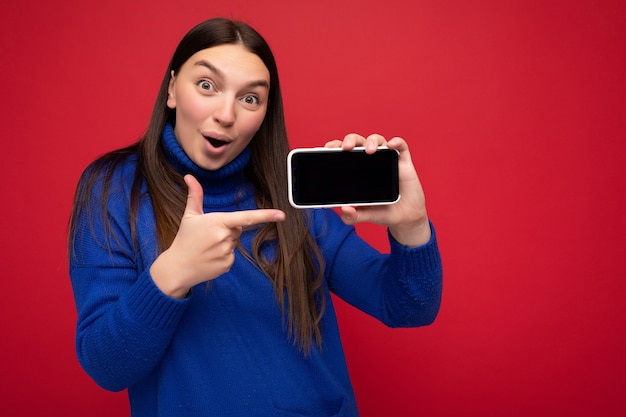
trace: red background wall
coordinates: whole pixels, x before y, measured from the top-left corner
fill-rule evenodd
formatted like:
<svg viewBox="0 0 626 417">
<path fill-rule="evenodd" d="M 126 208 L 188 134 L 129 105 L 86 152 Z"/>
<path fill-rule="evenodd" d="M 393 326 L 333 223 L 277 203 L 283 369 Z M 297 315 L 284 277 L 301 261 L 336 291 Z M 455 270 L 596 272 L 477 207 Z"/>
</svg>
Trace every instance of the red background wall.
<svg viewBox="0 0 626 417">
<path fill-rule="evenodd" d="M 249 21 L 265 35 L 277 56 L 283 84 L 289 132 L 294 146 L 314 146 L 352 131 L 406 137 L 426 190 L 430 214 L 437 227 L 445 268 L 445 291 L 440 317 L 432 327 L 393 331 L 337 301 L 345 346 L 362 416 L 613 416 L 624 415 L 626 297 L 626 105 L 626 4 L 622 1 L 563 0 L 535 1 L 464 0 L 267 2 L 232 0 L 227 2 L 118 0 L 96 2 L 9 0 L 0 5 L 1 100 L 0 125 L 0 225 L 2 282 L 0 364 L 0 406 L 3 415 L 128 416 L 126 393 L 109 393 L 98 388 L 78 366 L 73 347 L 75 312 L 67 271 L 65 233 L 75 183 L 84 166 L 99 154 L 134 141 L 144 130 L 160 80 L 176 43 L 191 26 L 208 17 L 224 15 Z M 382 250 L 386 247 L 384 230 L 361 226 L 362 233 Z"/>
</svg>

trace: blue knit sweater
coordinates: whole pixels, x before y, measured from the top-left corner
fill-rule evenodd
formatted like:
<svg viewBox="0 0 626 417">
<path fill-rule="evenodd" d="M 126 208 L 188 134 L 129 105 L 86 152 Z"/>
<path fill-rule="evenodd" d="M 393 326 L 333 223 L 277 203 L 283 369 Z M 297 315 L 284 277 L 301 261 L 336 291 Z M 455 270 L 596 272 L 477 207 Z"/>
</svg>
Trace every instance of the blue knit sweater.
<svg viewBox="0 0 626 417">
<path fill-rule="evenodd" d="M 172 417 L 211 416 L 357 416 L 358 412 L 342 349 L 330 291 L 391 327 L 425 326 L 433 321 L 438 311 L 442 287 L 441 263 L 435 238 L 420 248 L 408 249 L 390 238 L 391 254 L 380 254 L 356 235 L 353 227 L 346 226 L 332 210 L 314 210 L 311 229 L 326 261 L 325 281 L 328 305 L 321 324 L 323 344 L 321 349 L 315 346 L 306 358 L 286 335 L 283 319 L 270 280 L 238 252 L 230 271 L 212 282 L 195 286 L 185 300 L 175 300 L 161 293 L 150 277 L 149 268 L 158 254 L 152 206 L 148 195 L 144 193 L 136 222 L 138 226 L 138 252 L 134 248 L 130 233 L 129 194 L 137 164 L 136 158 L 129 158 L 115 173 L 108 205 L 115 238 L 107 238 L 99 215 L 80 216 L 70 264 L 70 272 L 78 313 L 76 348 L 81 365 L 100 386 L 113 391 L 128 389 L 133 417 L 164 416 Z M 242 171 L 251 157 L 248 148 L 228 165 L 215 172 L 202 170 L 189 159 L 177 143 L 172 127 L 168 125 L 162 134 L 169 161 L 181 174 L 192 173 L 204 185 L 204 212 L 256 209 L 251 185 L 245 181 Z M 250 249 L 254 231 L 245 231 L 240 239 L 244 248 Z M 96 202 L 102 191 L 100 183 L 92 192 Z"/>
</svg>

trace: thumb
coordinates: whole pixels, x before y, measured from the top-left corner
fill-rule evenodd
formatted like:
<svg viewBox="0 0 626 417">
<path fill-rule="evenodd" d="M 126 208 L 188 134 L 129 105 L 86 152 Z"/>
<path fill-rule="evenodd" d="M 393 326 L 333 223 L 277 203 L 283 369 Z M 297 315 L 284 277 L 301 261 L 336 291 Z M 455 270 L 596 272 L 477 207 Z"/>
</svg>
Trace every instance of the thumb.
<svg viewBox="0 0 626 417">
<path fill-rule="evenodd" d="M 357 211 L 354 207 L 350 206 L 344 206 L 342 207 L 341 208 L 341 217 L 344 223 L 350 225 L 356 224 L 358 221 L 358 215 Z"/>
<path fill-rule="evenodd" d="M 189 174 L 184 176 L 184 180 L 188 188 L 188 197 L 185 210 L 184 215 L 200 215 L 204 214 L 203 209 L 203 190 L 201 185 L 194 176 Z"/>
</svg>

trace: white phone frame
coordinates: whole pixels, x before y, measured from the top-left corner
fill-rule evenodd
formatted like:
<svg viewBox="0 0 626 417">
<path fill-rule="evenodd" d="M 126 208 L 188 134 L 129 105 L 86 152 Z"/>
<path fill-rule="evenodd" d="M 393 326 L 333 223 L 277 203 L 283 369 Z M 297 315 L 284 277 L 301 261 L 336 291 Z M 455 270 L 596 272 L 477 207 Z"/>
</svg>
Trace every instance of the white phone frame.
<svg viewBox="0 0 626 417">
<path fill-rule="evenodd" d="M 397 203 L 400 199 L 400 194 L 398 189 L 398 198 L 394 201 L 374 202 L 347 203 L 343 204 L 339 203 L 302 205 L 303 204 L 298 204 L 294 201 L 293 190 L 292 167 L 292 156 L 297 153 L 312 153 L 335 152 L 349 152 L 340 148 L 314 147 L 312 148 L 297 148 L 293 149 L 289 152 L 287 160 L 288 180 L 288 193 L 289 203 L 295 208 L 301 209 L 314 208 L 327 208 L 347 206 L 357 207 L 360 206 L 374 206 L 391 205 Z M 364 151 L 366 147 L 355 147 L 353 151 Z M 379 146 L 378 150 L 390 148 L 384 146 Z M 398 154 L 400 153 L 396 150 L 395 150 Z"/>
</svg>

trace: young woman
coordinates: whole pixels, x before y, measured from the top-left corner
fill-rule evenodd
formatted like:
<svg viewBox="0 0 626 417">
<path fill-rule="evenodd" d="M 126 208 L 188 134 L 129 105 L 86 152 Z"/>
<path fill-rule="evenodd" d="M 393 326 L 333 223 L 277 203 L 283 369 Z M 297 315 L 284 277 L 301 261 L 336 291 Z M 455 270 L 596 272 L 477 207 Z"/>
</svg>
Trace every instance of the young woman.
<svg viewBox="0 0 626 417">
<path fill-rule="evenodd" d="M 401 201 L 393 205 L 362 208 L 344 207 L 341 218 L 332 210 L 296 210 L 288 204 L 286 158 L 289 151 L 276 64 L 267 43 L 245 23 L 215 18 L 193 28 L 178 45 L 161 85 L 147 133 L 135 145 L 103 155 L 85 170 L 76 192 L 69 232 L 70 271 L 78 313 L 76 348 L 81 365 L 99 385 L 113 391 L 128 389 L 132 416 L 357 416 L 358 412 L 343 353 L 330 292 L 392 327 L 429 325 L 438 314 L 442 280 L 440 255 L 426 212 L 423 192 L 404 139 L 351 135 L 325 145 L 347 149 L 365 145 L 370 153 L 382 144 L 399 151 Z M 373 222 L 388 227 L 391 254 L 380 254 L 356 235 L 352 223 Z"/>
</svg>

